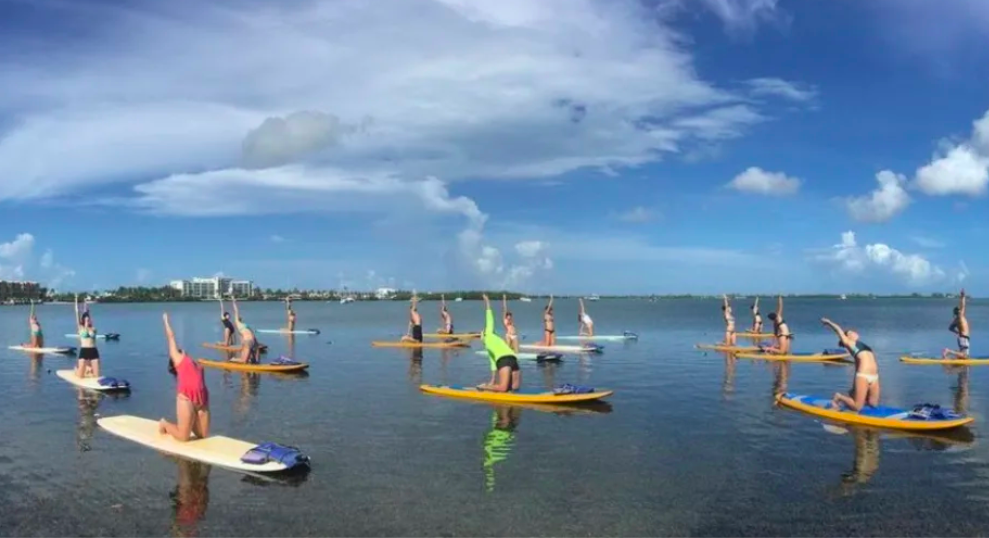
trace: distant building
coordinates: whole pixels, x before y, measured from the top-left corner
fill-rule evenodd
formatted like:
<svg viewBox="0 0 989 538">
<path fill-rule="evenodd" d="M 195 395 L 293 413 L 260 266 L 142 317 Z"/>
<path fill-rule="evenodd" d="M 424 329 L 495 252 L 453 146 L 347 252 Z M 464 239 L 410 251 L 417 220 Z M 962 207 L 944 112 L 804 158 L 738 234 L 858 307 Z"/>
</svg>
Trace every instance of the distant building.
<svg viewBox="0 0 989 538">
<path fill-rule="evenodd" d="M 391 299 L 396 294 L 397 290 L 392 288 L 378 288 L 375 293 L 376 298 L 380 300 L 381 299 Z"/>
<path fill-rule="evenodd" d="M 246 280 L 235 280 L 224 277 L 201 278 L 197 277 L 190 280 L 175 280 L 170 283 L 170 287 L 181 292 L 183 297 L 191 297 L 205 300 L 216 299 L 232 294 L 236 297 L 251 297 L 254 293 L 254 286 L 252 281 Z"/>
<path fill-rule="evenodd" d="M 0 300 L 29 300 L 27 299 L 41 300 L 44 294 L 44 290 L 38 282 L 24 281 L 10 281 L 0 280 Z"/>
</svg>

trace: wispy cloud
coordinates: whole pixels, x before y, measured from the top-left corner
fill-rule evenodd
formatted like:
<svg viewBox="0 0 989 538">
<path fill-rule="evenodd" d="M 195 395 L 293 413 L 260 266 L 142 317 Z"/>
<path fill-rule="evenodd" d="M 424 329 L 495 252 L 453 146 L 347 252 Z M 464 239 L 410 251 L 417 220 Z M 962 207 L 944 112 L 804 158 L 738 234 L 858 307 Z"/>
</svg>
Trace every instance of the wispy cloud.
<svg viewBox="0 0 989 538">
<path fill-rule="evenodd" d="M 942 249 L 946 246 L 945 243 L 939 240 L 924 236 L 915 235 L 910 237 L 911 240 L 919 246 L 923 248 L 932 249 Z"/>
<path fill-rule="evenodd" d="M 658 218 L 660 214 L 656 211 L 642 206 L 636 206 L 618 215 L 618 219 L 624 222 L 640 224 L 650 222 Z"/>
<path fill-rule="evenodd" d="M 286 240 L 283 236 L 275 234 L 274 234 L 269 237 L 270 241 L 274 243 L 281 243 L 286 241 Z"/>
<path fill-rule="evenodd" d="M 801 180 L 797 178 L 788 176 L 781 172 L 770 172 L 757 167 L 750 167 L 731 180 L 726 186 L 731 189 L 742 192 L 774 196 L 789 196 L 797 193 L 801 184 Z"/>
</svg>

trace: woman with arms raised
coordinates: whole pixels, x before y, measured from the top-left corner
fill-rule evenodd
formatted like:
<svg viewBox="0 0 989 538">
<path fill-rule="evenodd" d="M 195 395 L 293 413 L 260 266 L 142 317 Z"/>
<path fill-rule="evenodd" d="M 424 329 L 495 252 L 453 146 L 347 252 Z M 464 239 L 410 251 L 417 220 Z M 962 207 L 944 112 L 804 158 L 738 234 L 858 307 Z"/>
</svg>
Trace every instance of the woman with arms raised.
<svg viewBox="0 0 989 538">
<path fill-rule="evenodd" d="M 176 412 L 176 424 L 172 424 L 162 417 L 159 422 L 159 433 L 171 435 L 176 441 L 185 442 L 190 440 L 193 434 L 200 439 L 208 437 L 210 420 L 209 401 L 209 394 L 206 386 L 202 367 L 177 346 L 167 313 L 164 313 L 163 319 L 170 361 L 177 379 Z"/>
<path fill-rule="evenodd" d="M 826 318 L 822 318 L 821 322 L 833 330 L 839 338 L 839 344 L 851 353 L 855 361 L 856 370 L 852 388 L 848 395 L 835 393 L 831 404 L 837 409 L 842 404 L 854 411 L 858 412 L 867 404 L 875 408 L 879 403 L 881 386 L 879 382 L 878 365 L 873 350 L 867 345 L 859 341 L 859 334 L 852 329 L 844 330 L 835 323 Z"/>
<path fill-rule="evenodd" d="M 489 383 L 479 385 L 477 389 L 500 392 L 507 392 L 517 390 L 521 383 L 521 374 L 517 358 L 512 348 L 494 332 L 494 316 L 487 294 L 482 296 L 485 303 L 485 328 L 482 334 L 482 342 L 488 355 L 491 367 L 492 377 Z"/>
<path fill-rule="evenodd" d="M 92 316 L 87 304 L 85 313 L 80 316 L 79 309 L 78 296 L 76 294 L 74 303 L 78 334 L 80 339 L 80 347 L 77 364 L 75 370 L 75 375 L 80 378 L 91 376 L 98 379 L 100 376 L 100 358 L 98 350 L 96 346 L 96 337 L 97 333 L 92 320 Z"/>
<path fill-rule="evenodd" d="M 44 348 L 44 337 L 41 325 L 35 313 L 35 306 L 32 299 L 31 306 L 31 311 L 29 317 L 29 325 L 31 337 L 30 338 L 30 343 L 23 346 L 24 347 L 39 348 Z"/>
</svg>

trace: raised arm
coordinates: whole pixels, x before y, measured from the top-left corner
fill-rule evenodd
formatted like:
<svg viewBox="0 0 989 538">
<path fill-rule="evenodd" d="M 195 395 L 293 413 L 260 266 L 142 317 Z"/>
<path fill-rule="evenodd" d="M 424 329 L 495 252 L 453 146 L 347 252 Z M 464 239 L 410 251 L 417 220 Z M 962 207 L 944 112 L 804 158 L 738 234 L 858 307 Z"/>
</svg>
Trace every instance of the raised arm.
<svg viewBox="0 0 989 538">
<path fill-rule="evenodd" d="M 222 294 L 219 298 L 219 306 L 220 310 L 221 318 L 222 319 L 224 311 L 222 296 Z"/>
<path fill-rule="evenodd" d="M 441 294 L 441 310 L 446 309 L 445 294 Z"/>
<path fill-rule="evenodd" d="M 580 298 L 578 299 L 579 303 L 579 307 L 581 316 L 582 316 L 586 313 L 583 300 L 584 299 Z"/>
<path fill-rule="evenodd" d="M 821 322 L 826 326 L 832 329 L 839 338 L 842 344 L 843 345 L 850 348 L 852 345 L 845 334 L 841 327 L 827 318 L 821 318 Z"/>
<path fill-rule="evenodd" d="M 753 307 L 753 311 L 754 313 L 758 313 L 759 309 L 759 298 L 757 297 L 756 296 Z"/>
<path fill-rule="evenodd" d="M 502 312 L 503 316 L 508 310 L 507 303 L 507 298 L 506 294 L 503 294 L 502 299 Z"/>
<path fill-rule="evenodd" d="M 781 321 L 784 319 L 783 316 L 783 300 L 782 295 L 778 295 L 777 309 L 776 313 L 777 315 L 777 319 Z"/>
<path fill-rule="evenodd" d="M 489 335 L 494 333 L 494 317 L 489 298 L 486 294 L 481 294 L 485 305 L 485 325 L 484 334 Z"/>
<path fill-rule="evenodd" d="M 964 318 L 966 307 L 966 296 L 965 291 L 963 288 L 960 293 L 960 297 L 959 316 Z"/>
<path fill-rule="evenodd" d="M 75 294 L 74 299 L 74 305 L 75 317 L 77 324 L 77 326 L 81 325 L 81 321 L 80 317 L 78 299 L 78 294 Z"/>
<path fill-rule="evenodd" d="M 31 307 L 29 317 L 29 322 L 33 322 L 35 314 L 35 304 L 32 298 L 31 303 Z"/>
<path fill-rule="evenodd" d="M 173 331 L 170 325 L 169 317 L 167 313 L 163 313 L 163 320 L 164 326 L 169 352 L 169 356 L 173 365 L 177 367 L 179 363 L 183 360 L 183 356 L 176 343 Z"/>
<path fill-rule="evenodd" d="M 552 294 L 551 293 L 550 298 L 547 307 L 551 308 L 553 305 L 553 303 L 554 299 Z"/>
<path fill-rule="evenodd" d="M 241 317 L 239 313 L 239 308 L 235 296 L 231 296 L 231 300 L 234 311 L 234 313 L 235 321 L 239 322 L 241 321 Z"/>
</svg>

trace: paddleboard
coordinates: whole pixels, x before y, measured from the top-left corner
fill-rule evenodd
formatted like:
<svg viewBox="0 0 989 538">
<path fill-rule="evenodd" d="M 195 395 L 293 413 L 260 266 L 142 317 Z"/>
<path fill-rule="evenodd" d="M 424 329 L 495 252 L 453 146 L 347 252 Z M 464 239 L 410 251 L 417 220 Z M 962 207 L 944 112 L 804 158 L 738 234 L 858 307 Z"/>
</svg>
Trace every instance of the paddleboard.
<svg viewBox="0 0 989 538">
<path fill-rule="evenodd" d="M 776 337 L 773 333 L 761 333 L 744 332 L 740 333 L 736 333 L 736 337 L 742 338 L 755 339 L 767 339 Z"/>
<path fill-rule="evenodd" d="M 254 331 L 257 333 L 274 334 L 296 334 L 319 335 L 321 331 L 317 329 L 299 330 L 290 331 L 282 329 L 259 329 Z"/>
<path fill-rule="evenodd" d="M 28 352 L 38 354 L 59 354 L 66 355 L 75 354 L 77 348 L 73 347 L 43 347 L 39 348 L 24 346 L 9 346 L 8 349 Z"/>
<path fill-rule="evenodd" d="M 109 333 L 105 334 L 97 334 L 95 338 L 98 339 L 115 340 L 119 340 L 121 334 L 113 333 Z M 73 338 L 78 339 L 80 335 L 70 333 L 65 335 L 66 338 Z"/>
<path fill-rule="evenodd" d="M 461 348 L 470 347 L 469 344 L 461 341 L 447 342 L 425 342 L 421 343 L 417 342 L 405 342 L 399 341 L 395 342 L 385 341 L 373 341 L 371 343 L 372 347 L 386 347 L 409 348 Z"/>
<path fill-rule="evenodd" d="M 481 337 L 481 333 L 456 333 L 452 334 L 438 333 L 428 333 L 423 335 L 424 338 L 442 338 L 465 339 L 476 339 Z"/>
<path fill-rule="evenodd" d="M 602 353 L 605 347 L 591 343 L 582 345 L 564 345 L 548 346 L 537 344 L 532 344 L 520 345 L 518 349 L 522 349 L 541 352 L 558 353 Z"/>
<path fill-rule="evenodd" d="M 208 348 L 224 351 L 234 352 L 238 352 L 242 350 L 242 346 L 226 346 L 221 344 L 211 343 L 205 343 L 201 346 Z M 268 349 L 267 345 L 262 344 L 260 347 L 260 352 L 265 353 Z"/>
<path fill-rule="evenodd" d="M 236 371 L 259 372 L 278 372 L 282 373 L 293 372 L 300 372 L 305 370 L 309 367 L 308 363 L 291 364 L 287 365 L 281 364 L 251 364 L 228 361 L 215 361 L 203 359 L 196 359 L 201 366 Z"/>
<path fill-rule="evenodd" d="M 989 357 L 970 357 L 963 359 L 959 358 L 945 359 L 938 357 L 925 357 L 903 356 L 900 359 L 901 362 L 912 364 L 919 364 L 932 365 L 936 364 L 949 365 L 989 365 Z"/>
<path fill-rule="evenodd" d="M 638 340 L 638 335 L 631 333 L 626 333 L 622 335 L 596 335 L 592 336 L 582 335 L 573 335 L 557 336 L 557 340 L 571 340 L 594 341 L 617 341 Z"/>
<path fill-rule="evenodd" d="M 504 393 L 500 392 L 478 390 L 476 387 L 455 386 L 441 386 L 424 384 L 419 386 L 423 392 L 438 395 L 488 401 L 530 403 L 571 403 L 592 401 L 601 399 L 611 395 L 614 391 L 602 390 L 584 394 L 562 394 L 558 395 L 550 391 L 535 389 L 521 389 L 517 391 Z"/>
<path fill-rule="evenodd" d="M 203 439 L 192 439 L 186 442 L 180 442 L 168 435 L 159 433 L 157 421 L 126 415 L 104 417 L 97 420 L 97 424 L 110 433 L 161 452 L 237 471 L 264 473 L 282 472 L 300 466 L 308 466 L 308 457 L 293 464 L 269 461 L 261 464 L 254 464 L 242 462 L 240 457 L 258 445 L 253 443 L 222 436 L 209 436 Z"/>
<path fill-rule="evenodd" d="M 753 346 L 728 346 L 720 344 L 698 344 L 694 347 L 698 349 L 728 352 L 758 352 L 760 348 Z"/>
<path fill-rule="evenodd" d="M 559 362 L 563 360 L 562 354 L 556 353 L 542 353 L 521 352 L 514 354 L 518 360 L 533 360 L 543 362 Z M 475 354 L 483 356 L 487 356 L 487 352 L 482 350 L 483 351 L 476 351 Z"/>
<path fill-rule="evenodd" d="M 108 385 L 101 385 L 98 379 L 93 377 L 80 378 L 76 375 L 74 370 L 60 370 L 56 371 L 56 375 L 70 383 L 79 387 L 102 392 L 115 391 L 125 391 L 130 390 L 130 384 L 126 383 L 114 386 Z M 99 379 L 103 379 L 108 376 L 101 376 Z"/>
<path fill-rule="evenodd" d="M 954 428 L 973 422 L 973 418 L 946 410 L 947 418 L 927 418 L 912 416 L 911 410 L 883 406 L 877 407 L 867 407 L 858 413 L 848 410 L 840 410 L 830 409 L 831 400 L 812 396 L 786 393 L 777 395 L 777 401 L 782 405 L 811 414 L 843 422 L 895 429 L 908 430 L 937 430 Z"/>
<path fill-rule="evenodd" d="M 839 361 L 849 357 L 848 352 L 836 353 L 825 353 L 821 352 L 813 353 L 801 353 L 777 354 L 757 352 L 743 352 L 735 354 L 739 358 L 783 361 L 812 362 Z"/>
</svg>

